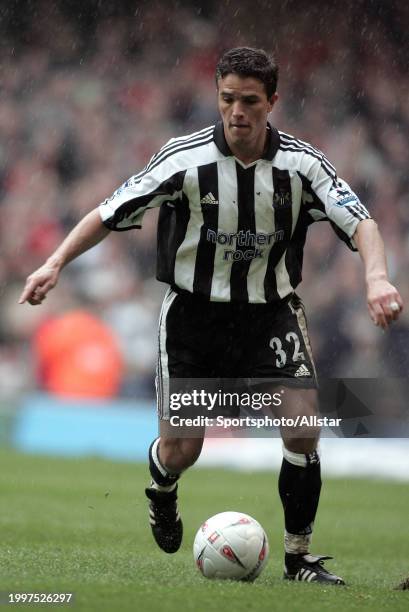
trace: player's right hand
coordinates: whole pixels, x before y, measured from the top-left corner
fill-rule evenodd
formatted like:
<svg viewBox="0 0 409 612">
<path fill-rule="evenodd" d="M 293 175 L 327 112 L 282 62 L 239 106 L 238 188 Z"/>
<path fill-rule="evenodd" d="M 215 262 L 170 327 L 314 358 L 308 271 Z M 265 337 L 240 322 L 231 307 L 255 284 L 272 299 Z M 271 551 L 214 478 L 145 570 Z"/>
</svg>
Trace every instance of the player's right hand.
<svg viewBox="0 0 409 612">
<path fill-rule="evenodd" d="M 24 288 L 18 302 L 20 305 L 27 301 L 32 305 L 40 305 L 43 301 L 48 293 L 57 283 L 59 274 L 59 270 L 51 265 L 46 263 L 34 272 L 28 277 Z"/>
</svg>

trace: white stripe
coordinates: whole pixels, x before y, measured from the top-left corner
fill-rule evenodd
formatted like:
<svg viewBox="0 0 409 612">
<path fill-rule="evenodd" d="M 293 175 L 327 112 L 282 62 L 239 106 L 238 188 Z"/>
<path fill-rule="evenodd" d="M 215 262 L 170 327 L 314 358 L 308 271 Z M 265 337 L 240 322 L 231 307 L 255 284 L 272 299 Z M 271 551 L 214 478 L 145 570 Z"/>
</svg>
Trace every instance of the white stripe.
<svg viewBox="0 0 409 612">
<path fill-rule="evenodd" d="M 201 204 L 200 203 L 200 192 L 198 178 L 198 168 L 194 167 L 187 170 L 185 177 L 183 190 L 189 200 L 190 216 L 185 237 L 177 251 L 175 263 L 175 282 L 177 286 L 193 293 L 193 286 L 197 249 L 200 239 L 200 231 L 204 222 Z"/>
<path fill-rule="evenodd" d="M 177 295 L 172 289 L 169 289 L 166 294 L 163 302 L 160 316 L 159 331 L 159 349 L 157 375 L 157 395 L 158 411 L 160 419 L 169 419 L 169 381 L 168 358 L 166 350 L 166 320 L 167 314 L 173 302 Z"/>
<path fill-rule="evenodd" d="M 157 438 L 152 446 L 151 455 L 154 462 L 156 466 L 159 471 L 163 476 L 167 476 L 167 472 L 163 467 L 160 462 L 157 453 L 157 451 L 160 440 L 160 438 Z"/>
<path fill-rule="evenodd" d="M 184 152 L 199 148 L 201 145 L 205 145 L 214 142 L 213 136 L 210 132 L 209 134 L 199 137 L 197 139 L 187 142 L 178 144 L 174 149 L 171 148 L 163 153 L 161 150 L 156 159 L 150 161 L 148 166 L 138 175 L 134 179 L 135 183 L 138 183 L 143 177 L 143 175 L 150 172 L 159 166 L 177 153 L 180 152 Z"/>
<path fill-rule="evenodd" d="M 322 151 L 308 143 L 283 132 L 279 132 L 281 142 L 284 146 L 287 145 L 298 147 L 307 152 L 309 152 L 319 156 L 321 158 L 327 169 L 336 176 L 336 171 L 335 167 L 331 164 Z"/>
<path fill-rule="evenodd" d="M 154 195 L 144 207 L 138 206 L 138 199 L 148 196 L 160 187 L 161 184 L 175 174 L 167 167 L 167 173 L 162 173 L 162 176 L 155 177 L 151 174 L 145 176 L 143 180 L 137 185 L 131 185 L 123 189 L 118 195 L 114 195 L 111 199 L 105 200 L 105 203 L 101 204 L 99 210 L 103 221 L 110 219 L 120 207 L 130 201 L 135 200 L 135 211 L 130 211 L 126 217 L 116 224 L 116 228 L 123 229 L 130 226 L 141 225 L 143 216 L 147 209 L 158 207 L 165 201 L 176 201 L 182 193 L 176 190 L 172 195 L 165 193 Z"/>
<path fill-rule="evenodd" d="M 225 158 L 225 160 L 217 164 L 218 176 L 219 200 L 219 210 L 218 229 L 227 233 L 237 233 L 238 227 L 237 174 L 234 158 Z M 225 251 L 236 250 L 235 242 L 231 245 L 223 245 L 217 242 L 215 251 L 214 268 L 211 290 L 211 301 L 230 301 L 230 284 L 231 270 L 233 261 L 231 258 L 224 260 Z"/>
<path fill-rule="evenodd" d="M 186 136 L 171 139 L 156 153 L 152 157 L 143 170 L 139 173 L 131 177 L 131 180 L 136 183 L 157 163 L 160 158 L 165 156 L 170 151 L 173 153 L 177 152 L 181 146 L 186 146 L 186 144 L 192 144 L 192 147 L 206 137 L 207 139 L 213 132 L 215 126 L 210 126 L 210 127 Z"/>
<path fill-rule="evenodd" d="M 170 139 L 152 158 L 147 166 L 148 170 L 150 165 L 156 161 L 161 155 L 170 151 L 173 151 L 173 147 L 177 148 L 179 145 L 183 146 L 187 144 L 194 143 L 201 140 L 202 138 L 207 137 L 213 134 L 214 129 L 214 125 L 203 129 L 197 132 L 187 135 Z"/>
<path fill-rule="evenodd" d="M 281 299 L 289 295 L 293 290 L 290 280 L 287 268 L 286 269 L 285 261 L 287 250 L 286 250 L 281 258 L 275 268 L 275 272 L 277 288 L 277 291 Z"/>
<path fill-rule="evenodd" d="M 310 582 L 314 580 L 314 578 L 318 575 L 314 572 L 311 572 L 311 574 L 308 578 L 307 581 Z"/>
<path fill-rule="evenodd" d="M 275 227 L 274 210 L 272 204 L 273 183 L 271 163 L 259 163 L 255 172 L 254 185 L 254 201 L 256 233 L 270 234 L 275 231 Z M 269 253 L 274 244 L 274 241 L 269 245 L 256 245 L 254 246 L 262 251 L 263 257 L 252 259 L 247 278 L 247 288 L 250 302 L 266 303 L 265 299 L 264 282 L 267 269 Z"/>
<path fill-rule="evenodd" d="M 335 170 L 322 153 L 321 154 L 316 151 L 311 149 L 307 147 L 303 147 L 294 143 L 292 144 L 286 144 L 282 143 L 280 146 L 280 150 L 284 152 L 292 153 L 303 153 L 312 156 L 321 166 L 324 171 L 331 180 L 335 183 L 337 178 L 338 178 Z"/>
<path fill-rule="evenodd" d="M 301 467 L 306 467 L 307 465 L 307 460 L 305 454 L 300 453 L 296 453 L 287 449 L 283 443 L 283 457 L 290 463 L 296 466 Z"/>
<path fill-rule="evenodd" d="M 288 304 L 291 312 L 297 316 L 298 325 L 302 335 L 314 372 L 315 377 L 317 376 L 315 364 L 310 343 L 308 333 L 306 320 L 303 309 L 300 305 L 298 308 L 294 308 L 290 301 Z"/>
</svg>

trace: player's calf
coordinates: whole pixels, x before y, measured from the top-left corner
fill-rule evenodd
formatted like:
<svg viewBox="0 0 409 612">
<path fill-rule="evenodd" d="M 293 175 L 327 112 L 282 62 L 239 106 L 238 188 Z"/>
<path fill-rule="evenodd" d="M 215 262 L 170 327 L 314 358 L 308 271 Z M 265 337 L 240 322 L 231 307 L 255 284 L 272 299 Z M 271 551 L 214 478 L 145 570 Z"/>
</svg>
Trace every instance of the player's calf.
<svg viewBox="0 0 409 612">
<path fill-rule="evenodd" d="M 177 500 L 177 483 L 180 473 L 169 473 L 160 460 L 158 451 L 159 447 L 160 438 L 156 438 L 152 443 L 149 449 L 149 468 L 151 476 L 151 483 L 150 487 L 146 488 L 145 493 L 149 500 L 149 520 L 154 538 L 159 547 L 167 553 L 173 553 L 177 551 L 181 545 L 183 534 L 183 526 L 178 509 Z"/>
<path fill-rule="evenodd" d="M 149 449 L 149 468 L 151 476 L 151 485 L 144 491 L 149 500 L 149 520 L 154 538 L 160 548 L 168 553 L 176 552 L 181 545 L 183 533 L 183 524 L 179 513 L 177 501 L 177 482 L 182 472 L 193 464 L 199 457 L 203 442 L 202 438 L 192 439 L 161 437 L 153 441 Z"/>
</svg>

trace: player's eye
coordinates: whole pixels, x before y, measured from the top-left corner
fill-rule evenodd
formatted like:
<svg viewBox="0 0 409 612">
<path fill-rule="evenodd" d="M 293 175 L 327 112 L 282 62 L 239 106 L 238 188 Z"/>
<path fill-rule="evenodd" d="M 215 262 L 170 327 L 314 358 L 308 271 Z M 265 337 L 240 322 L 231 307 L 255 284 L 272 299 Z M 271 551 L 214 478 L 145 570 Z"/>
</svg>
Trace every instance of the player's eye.
<svg viewBox="0 0 409 612">
<path fill-rule="evenodd" d="M 233 102 L 233 100 L 232 96 L 222 95 L 222 100 L 227 103 L 229 103 L 229 104 Z"/>
</svg>

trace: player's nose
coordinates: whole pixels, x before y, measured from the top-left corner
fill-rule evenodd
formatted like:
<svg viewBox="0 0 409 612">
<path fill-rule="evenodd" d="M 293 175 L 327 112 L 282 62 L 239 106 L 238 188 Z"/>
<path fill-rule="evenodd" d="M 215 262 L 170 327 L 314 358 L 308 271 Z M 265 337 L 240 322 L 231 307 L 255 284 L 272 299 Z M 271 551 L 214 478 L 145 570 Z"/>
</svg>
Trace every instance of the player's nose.
<svg viewBox="0 0 409 612">
<path fill-rule="evenodd" d="M 233 117 L 242 117 L 244 116 L 243 107 L 240 101 L 236 101 L 233 105 L 232 112 Z"/>
</svg>

